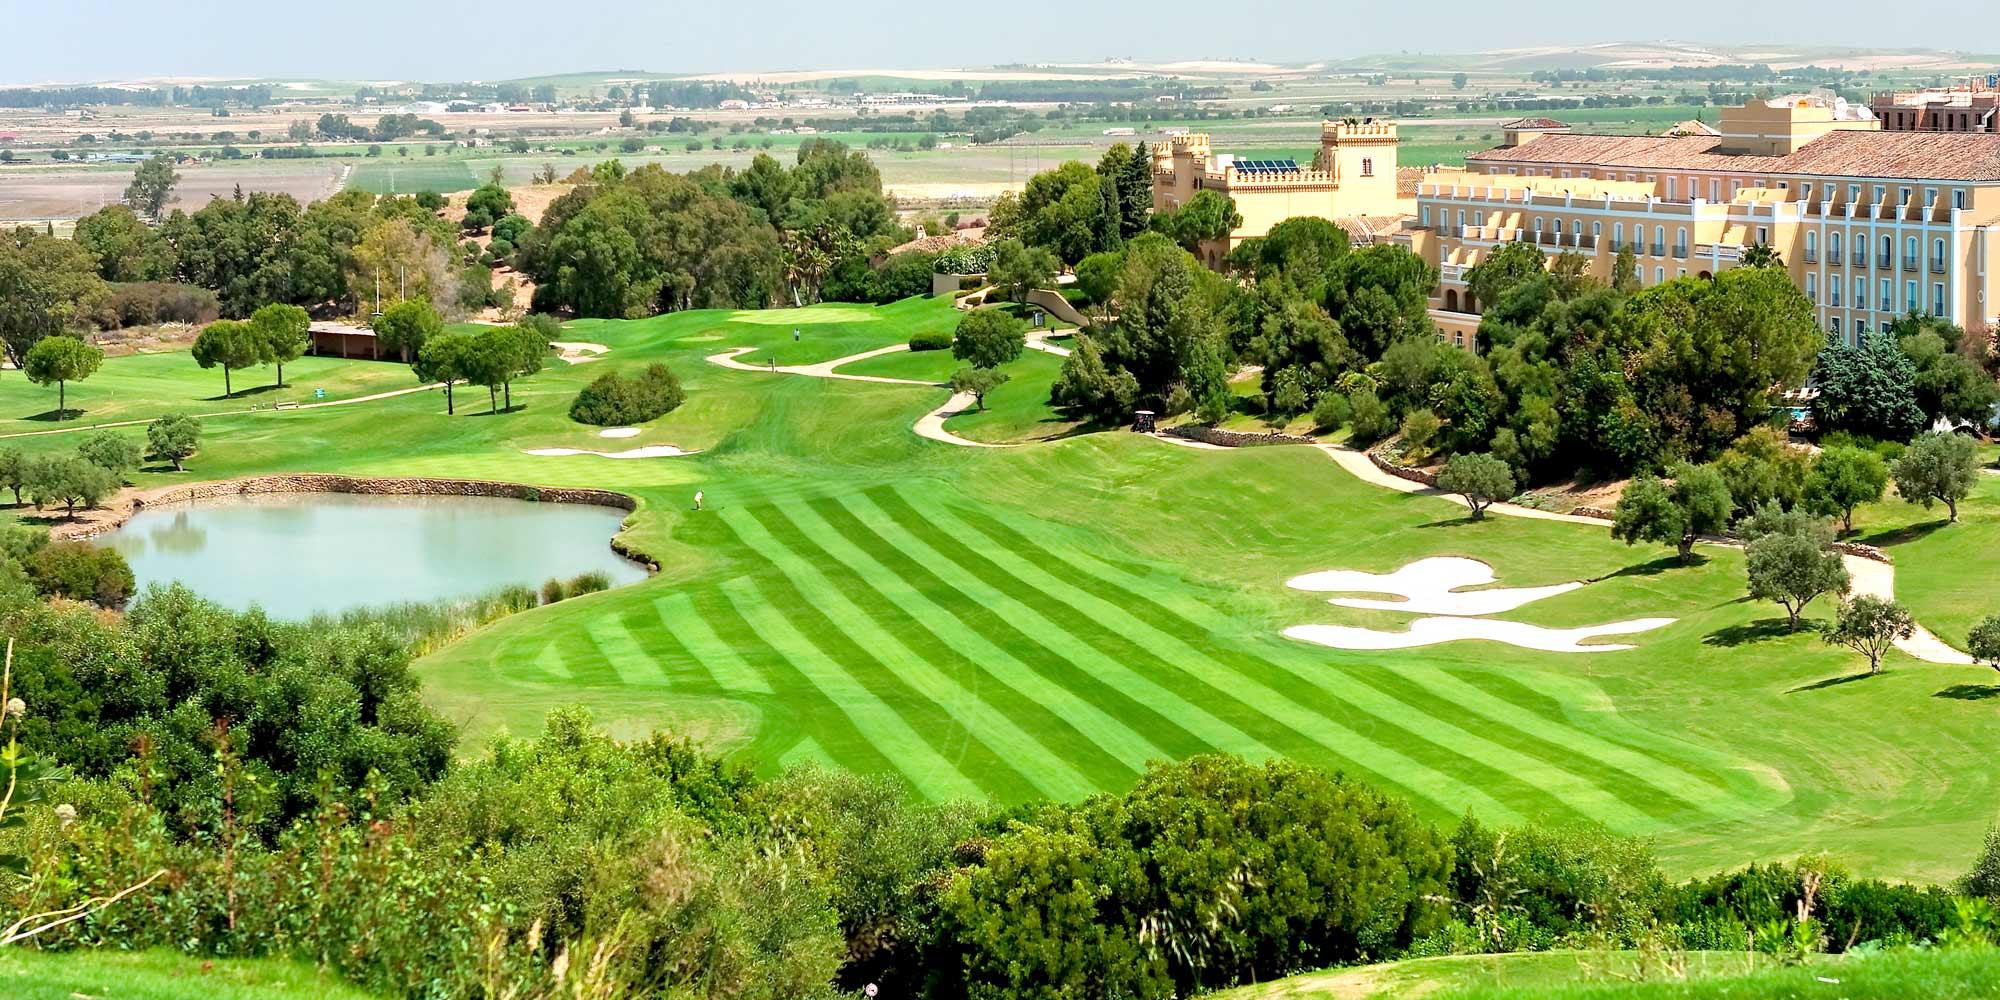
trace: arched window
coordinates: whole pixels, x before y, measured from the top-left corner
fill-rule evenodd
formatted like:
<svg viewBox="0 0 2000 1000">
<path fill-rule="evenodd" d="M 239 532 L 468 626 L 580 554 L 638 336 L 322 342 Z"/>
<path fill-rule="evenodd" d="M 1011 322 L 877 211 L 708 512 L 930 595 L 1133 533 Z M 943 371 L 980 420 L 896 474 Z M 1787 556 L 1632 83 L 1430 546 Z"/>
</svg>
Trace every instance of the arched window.
<svg viewBox="0 0 2000 1000">
<path fill-rule="evenodd" d="M 1945 239 L 1939 238 L 1934 241 L 1933 254 L 1933 263 L 1940 265 L 1944 262 L 1947 256 L 1946 243 Z"/>
<path fill-rule="evenodd" d="M 1539 235 L 1544 229 L 1544 219 L 1541 217 L 1535 217 L 1533 224 L 1533 231 Z"/>
<path fill-rule="evenodd" d="M 1818 246 L 1817 233 L 1808 231 L 1805 237 L 1805 251 L 1807 255 L 1807 261 L 1815 260 L 1818 250 Z"/>
<path fill-rule="evenodd" d="M 1621 246 L 1625 243 L 1625 228 L 1624 223 L 1620 222 L 1614 224 L 1614 243 Z"/>
<path fill-rule="evenodd" d="M 1828 242 L 1828 249 L 1830 256 L 1840 254 L 1842 250 L 1842 235 L 1838 232 L 1829 233 Z"/>
<path fill-rule="evenodd" d="M 1444 294 L 1443 299 L 1444 310 L 1452 312 L 1457 312 L 1459 303 L 1458 292 L 1452 289 L 1447 289 Z"/>
<path fill-rule="evenodd" d="M 1564 220 L 1557 218 L 1553 220 L 1553 233 L 1559 238 L 1564 231 Z"/>
</svg>

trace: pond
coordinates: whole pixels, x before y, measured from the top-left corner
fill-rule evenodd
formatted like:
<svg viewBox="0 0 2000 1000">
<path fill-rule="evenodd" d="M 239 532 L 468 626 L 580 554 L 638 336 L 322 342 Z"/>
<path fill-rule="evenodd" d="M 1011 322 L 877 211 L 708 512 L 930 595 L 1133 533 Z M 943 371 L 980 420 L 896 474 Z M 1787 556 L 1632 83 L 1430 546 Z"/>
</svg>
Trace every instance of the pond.
<svg viewBox="0 0 2000 1000">
<path fill-rule="evenodd" d="M 275 618 L 297 619 L 364 606 L 479 595 L 513 583 L 538 587 L 544 580 L 596 570 L 620 586 L 645 578 L 645 568 L 612 552 L 608 544 L 626 513 L 610 507 L 459 496 L 420 497 L 317 493 L 245 495 L 144 509 L 123 526 L 97 541 L 125 554 L 140 586 L 178 581 L 217 603 L 239 610 L 258 604 Z"/>
</svg>

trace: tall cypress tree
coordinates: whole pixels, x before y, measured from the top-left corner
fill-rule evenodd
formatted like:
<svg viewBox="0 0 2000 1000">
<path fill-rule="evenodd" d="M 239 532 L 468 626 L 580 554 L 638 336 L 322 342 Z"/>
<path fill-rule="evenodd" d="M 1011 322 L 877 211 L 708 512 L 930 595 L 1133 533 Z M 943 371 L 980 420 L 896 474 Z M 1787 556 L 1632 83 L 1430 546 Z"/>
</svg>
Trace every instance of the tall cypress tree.
<svg viewBox="0 0 2000 1000">
<path fill-rule="evenodd" d="M 1125 165 L 1118 185 L 1121 199 L 1121 235 L 1128 239 L 1147 229 L 1152 207 L 1152 157 L 1145 142 L 1141 142 Z"/>
</svg>

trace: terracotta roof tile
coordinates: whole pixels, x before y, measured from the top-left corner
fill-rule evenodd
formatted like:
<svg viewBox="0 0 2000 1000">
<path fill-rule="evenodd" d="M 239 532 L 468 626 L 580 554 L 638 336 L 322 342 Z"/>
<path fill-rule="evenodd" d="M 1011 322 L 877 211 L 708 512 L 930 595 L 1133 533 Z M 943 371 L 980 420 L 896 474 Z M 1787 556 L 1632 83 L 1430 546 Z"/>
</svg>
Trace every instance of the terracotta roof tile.
<svg viewBox="0 0 2000 1000">
<path fill-rule="evenodd" d="M 2000 181 L 2000 134 L 1849 131 L 1833 131 L 1782 157 L 1717 152 L 1723 140 L 1710 136 L 1645 136 L 1549 135 L 1519 147 L 1493 149 L 1468 155 L 1468 164 L 1525 163 L 1661 170 L 1685 169 L 1774 174 L 1963 181 Z"/>
<path fill-rule="evenodd" d="M 1522 118 L 1505 123 L 1501 128 L 1516 130 L 1534 130 L 1563 129 L 1571 127 L 1566 123 L 1545 117 L 1536 118 Z"/>
</svg>

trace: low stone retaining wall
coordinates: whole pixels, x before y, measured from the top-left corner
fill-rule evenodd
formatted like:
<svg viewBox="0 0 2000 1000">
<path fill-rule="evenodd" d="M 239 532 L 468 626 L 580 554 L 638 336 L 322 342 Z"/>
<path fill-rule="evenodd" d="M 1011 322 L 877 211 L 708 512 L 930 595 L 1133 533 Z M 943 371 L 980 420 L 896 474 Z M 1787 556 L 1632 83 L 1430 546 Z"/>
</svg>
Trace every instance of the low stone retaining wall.
<svg viewBox="0 0 2000 1000">
<path fill-rule="evenodd" d="M 367 478 L 328 474 L 302 473 L 190 484 L 135 498 L 134 509 L 229 496 L 318 492 L 375 495 L 420 496 L 472 496 L 597 505 L 629 511 L 637 509 L 633 498 L 617 492 L 585 488 L 547 487 L 496 481 L 420 478 Z"/>
<path fill-rule="evenodd" d="M 1432 488 L 1437 487 L 1437 476 L 1424 470 L 1400 466 L 1393 463 L 1372 450 L 1365 453 L 1371 462 L 1379 469 L 1391 475 Z"/>
<path fill-rule="evenodd" d="M 1887 564 L 1892 564 L 1893 560 L 1888 553 L 1878 547 L 1856 542 L 1835 541 L 1830 547 L 1834 551 L 1857 557 Z"/>
<path fill-rule="evenodd" d="M 1234 431 L 1200 425 L 1185 424 L 1164 428 L 1160 433 L 1222 447 L 1238 447 L 1276 445 L 1309 444 L 1315 443 L 1311 438 L 1272 432 L 1266 433 Z"/>
</svg>

